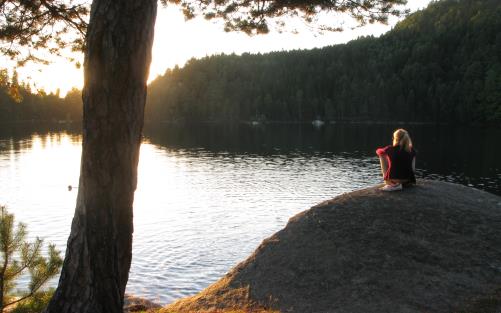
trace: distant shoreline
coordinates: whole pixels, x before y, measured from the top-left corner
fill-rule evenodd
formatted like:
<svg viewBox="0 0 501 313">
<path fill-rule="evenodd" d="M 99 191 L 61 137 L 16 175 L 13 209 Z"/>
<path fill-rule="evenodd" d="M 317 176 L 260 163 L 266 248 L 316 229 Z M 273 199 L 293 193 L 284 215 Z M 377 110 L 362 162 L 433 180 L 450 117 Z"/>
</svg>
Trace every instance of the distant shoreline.
<svg viewBox="0 0 501 313">
<path fill-rule="evenodd" d="M 313 125 L 313 121 L 254 121 L 250 120 L 234 121 L 170 121 L 155 121 L 145 120 L 144 125 L 145 127 L 165 125 L 246 125 L 258 127 L 268 125 L 311 125 L 319 128 L 334 125 L 400 125 L 404 128 L 406 125 L 421 126 L 442 126 L 465 127 L 500 128 L 501 125 L 494 123 L 472 123 L 466 124 L 462 123 L 444 122 L 409 121 L 384 121 L 362 120 L 341 120 L 321 121 L 322 125 Z M 59 121 L 37 120 L 19 120 L 17 121 L 0 121 L 0 127 L 5 126 L 24 126 L 59 127 L 63 128 L 67 127 L 74 128 L 82 126 L 82 121 Z"/>
<path fill-rule="evenodd" d="M 427 126 L 443 126 L 466 127 L 501 128 L 501 125 L 494 123 L 476 123 L 464 124 L 460 123 L 438 122 L 412 121 L 372 121 L 368 120 L 352 121 L 345 120 L 339 121 L 331 120 L 333 121 L 324 121 L 324 124 L 318 126 L 312 125 L 312 121 L 260 121 L 258 122 L 250 120 L 252 121 L 195 121 L 158 121 L 154 122 L 150 121 L 145 121 L 145 126 L 174 125 L 247 125 L 254 126 L 277 125 L 310 125 L 321 128 L 322 127 L 334 125 L 399 125 L 404 126 L 408 125 Z"/>
</svg>

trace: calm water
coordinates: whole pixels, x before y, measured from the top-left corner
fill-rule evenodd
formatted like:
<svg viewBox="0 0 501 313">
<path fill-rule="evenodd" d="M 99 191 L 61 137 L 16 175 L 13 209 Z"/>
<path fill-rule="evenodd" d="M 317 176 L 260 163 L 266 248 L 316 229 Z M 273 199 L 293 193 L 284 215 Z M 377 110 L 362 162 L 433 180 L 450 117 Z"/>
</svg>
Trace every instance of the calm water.
<svg viewBox="0 0 501 313">
<path fill-rule="evenodd" d="M 394 126 L 336 125 L 316 129 L 309 125 L 289 125 L 260 127 L 238 126 L 173 127 L 169 126 L 146 129 L 140 157 L 138 186 L 134 206 L 135 215 L 134 254 L 127 292 L 167 303 L 177 298 L 194 294 L 215 281 L 252 252 L 262 240 L 284 227 L 291 216 L 319 202 L 346 192 L 380 183 L 379 165 L 374 153 L 375 148 L 389 143 Z M 19 220 L 27 223 L 31 236 L 41 236 L 64 251 L 75 204 L 77 190 L 68 191 L 66 186 L 78 183 L 81 137 L 78 130 L 40 128 L 36 131 L 2 126 L 0 130 L 0 204 L 6 204 Z M 426 126 L 409 126 L 418 154 L 418 176 L 456 182 L 501 194 L 500 129 L 460 129 Z"/>
</svg>

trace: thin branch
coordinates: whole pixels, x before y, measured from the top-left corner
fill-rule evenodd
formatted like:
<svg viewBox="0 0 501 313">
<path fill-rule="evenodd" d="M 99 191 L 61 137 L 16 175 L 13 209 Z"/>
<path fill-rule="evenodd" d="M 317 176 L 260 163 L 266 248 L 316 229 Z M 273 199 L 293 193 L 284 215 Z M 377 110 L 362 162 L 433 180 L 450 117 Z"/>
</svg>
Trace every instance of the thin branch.
<svg viewBox="0 0 501 313">
<path fill-rule="evenodd" d="M 35 249 L 27 262 L 23 262 L 25 263 L 21 266 L 21 269 L 14 273 L 8 276 L 6 276 L 8 281 L 11 278 L 15 277 L 27 268 L 29 267 L 29 263 L 30 265 L 38 254 L 42 245 L 42 243 L 40 240 L 35 247 Z M 4 277 L 4 275 L 1 276 Z"/>
</svg>

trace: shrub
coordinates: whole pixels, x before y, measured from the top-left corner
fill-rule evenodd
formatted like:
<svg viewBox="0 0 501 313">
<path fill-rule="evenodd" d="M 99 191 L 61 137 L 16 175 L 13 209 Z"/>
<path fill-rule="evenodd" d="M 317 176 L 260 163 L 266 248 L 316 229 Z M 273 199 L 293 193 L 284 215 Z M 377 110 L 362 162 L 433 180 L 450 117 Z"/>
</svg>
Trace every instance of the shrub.
<svg viewBox="0 0 501 313">
<path fill-rule="evenodd" d="M 0 313 L 4 311 L 7 307 L 14 307 L 15 312 L 40 312 L 50 299 L 52 291 L 43 291 L 42 288 L 49 280 L 58 274 L 62 265 L 62 260 L 60 256 L 60 252 L 56 250 L 54 245 L 49 244 L 48 249 L 48 254 L 46 258 L 41 255 L 41 251 L 43 246 L 43 241 L 37 237 L 34 242 L 26 242 L 27 229 L 24 223 L 18 223 L 17 227 L 14 226 L 14 215 L 9 213 L 5 206 L 0 206 Z M 30 282 L 27 289 L 23 291 L 15 290 L 16 285 L 16 281 L 22 274 L 29 274 L 30 278 Z"/>
</svg>

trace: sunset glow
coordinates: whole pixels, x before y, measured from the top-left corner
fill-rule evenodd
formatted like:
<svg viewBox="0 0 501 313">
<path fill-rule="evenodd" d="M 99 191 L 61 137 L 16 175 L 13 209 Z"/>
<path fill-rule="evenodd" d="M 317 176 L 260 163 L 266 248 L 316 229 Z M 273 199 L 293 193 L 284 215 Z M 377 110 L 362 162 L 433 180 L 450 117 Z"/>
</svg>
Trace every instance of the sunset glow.
<svg viewBox="0 0 501 313">
<path fill-rule="evenodd" d="M 202 18 L 186 21 L 181 11 L 175 6 L 159 7 L 155 30 L 155 38 L 153 50 L 153 58 L 150 70 L 149 81 L 162 74 L 169 68 L 176 66 L 183 66 L 188 59 L 223 53 L 264 53 L 268 52 L 298 49 L 308 49 L 346 42 L 361 36 L 371 35 L 378 36 L 388 31 L 399 21 L 395 18 L 391 19 L 388 25 L 375 24 L 350 30 L 350 23 L 346 22 L 344 31 L 340 33 L 331 33 L 319 34 L 297 21 L 288 22 L 298 33 L 289 32 L 279 33 L 275 31 L 267 35 L 255 36 L 250 37 L 242 33 L 224 33 L 221 23 L 206 21 Z M 43 89 L 47 92 L 56 92 L 59 88 L 61 97 L 73 87 L 82 88 L 83 84 L 83 70 L 67 60 L 59 58 L 49 65 L 31 65 L 18 69 L 19 76 L 22 81 L 29 82 L 36 89 Z M 413 12 L 426 6 L 430 0 L 409 0 L 407 7 Z M 83 55 L 73 55 L 79 62 L 83 64 Z"/>
</svg>

